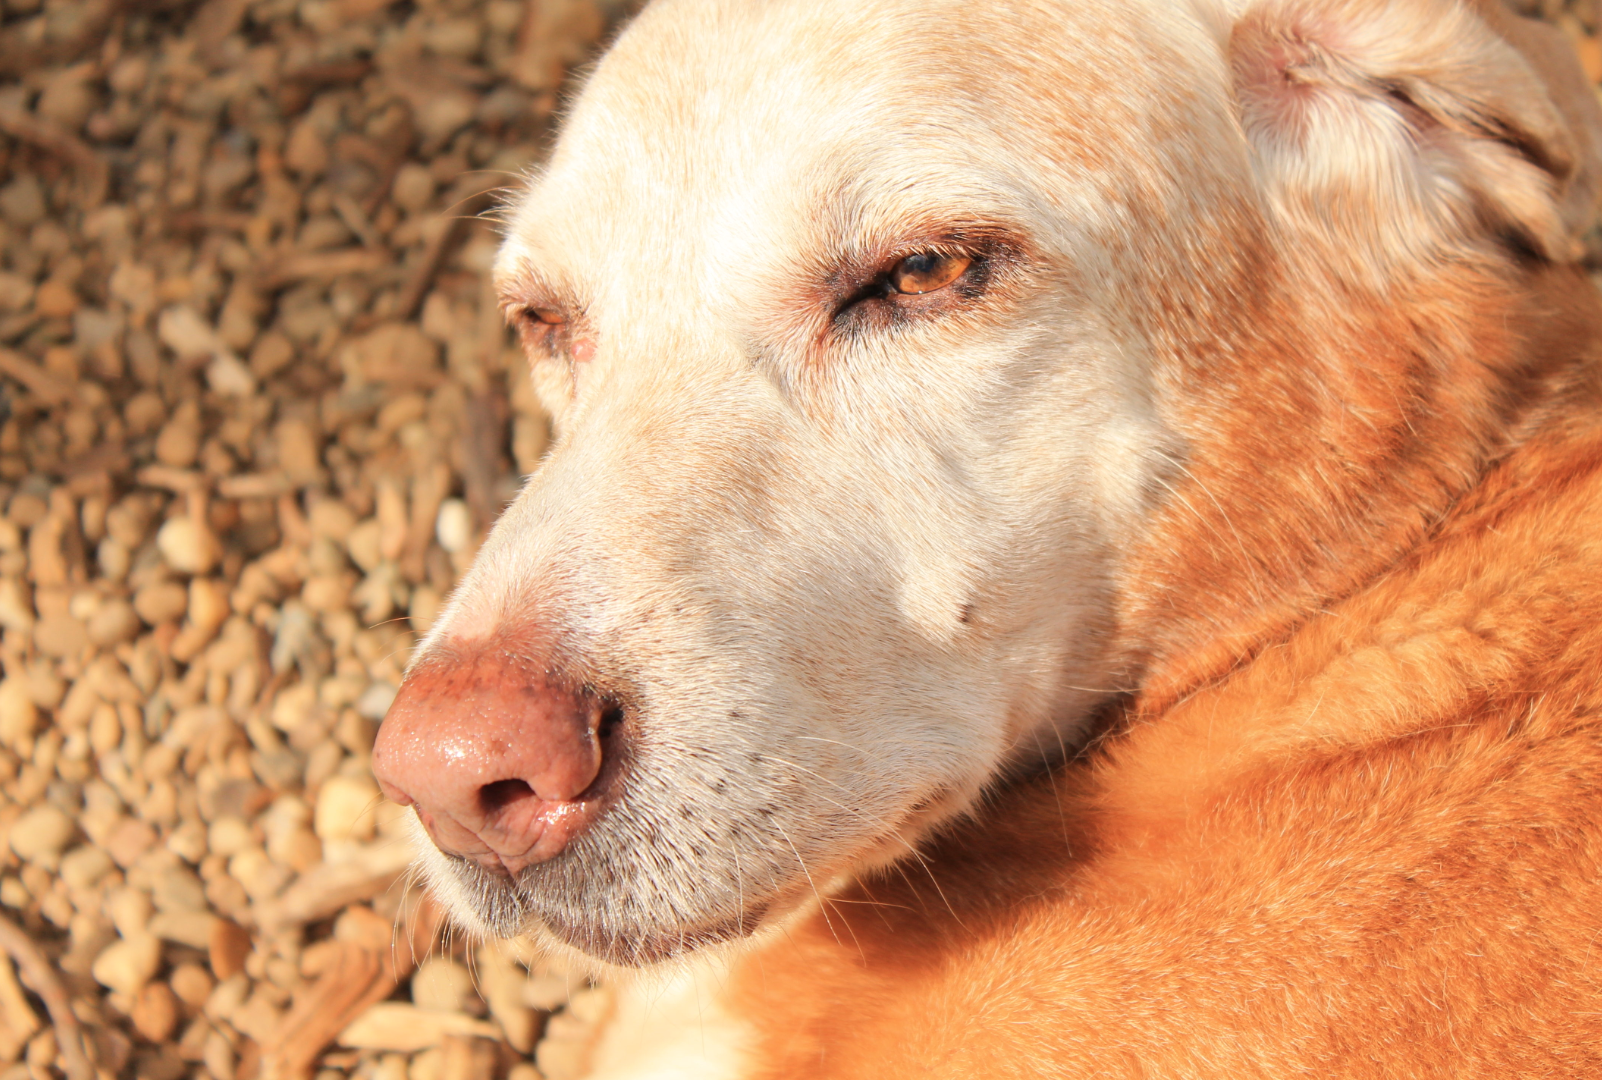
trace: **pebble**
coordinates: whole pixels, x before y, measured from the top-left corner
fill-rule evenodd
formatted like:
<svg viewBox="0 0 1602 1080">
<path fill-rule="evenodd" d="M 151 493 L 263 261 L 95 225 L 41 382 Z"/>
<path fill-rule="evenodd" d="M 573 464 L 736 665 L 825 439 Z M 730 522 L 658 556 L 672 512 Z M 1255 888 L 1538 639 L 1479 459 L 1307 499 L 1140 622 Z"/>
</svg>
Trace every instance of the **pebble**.
<svg viewBox="0 0 1602 1080">
<path fill-rule="evenodd" d="M 155 457 L 162 464 L 181 469 L 187 468 L 195 462 L 199 454 L 201 439 L 201 421 L 198 404 L 191 400 L 181 402 L 173 412 L 171 417 L 161 428 L 154 447 Z"/>
<path fill-rule="evenodd" d="M 215 981 L 200 964 L 189 962 L 176 966 L 168 978 L 168 984 L 187 1013 L 191 1015 L 202 1011 L 215 985 Z"/>
<path fill-rule="evenodd" d="M 180 1004 L 179 999 L 168 984 L 161 982 L 150 982 L 139 991 L 130 1015 L 135 1030 L 149 1042 L 157 1044 L 163 1043 L 171 1037 L 179 1020 Z"/>
<path fill-rule="evenodd" d="M 115 866 L 108 854 L 100 848 L 92 846 L 84 846 L 73 849 L 62 857 L 59 870 L 61 880 L 73 889 L 88 889 L 105 877 Z"/>
<path fill-rule="evenodd" d="M 47 862 L 54 866 L 57 857 L 78 832 L 73 819 L 61 809 L 47 804 L 31 809 L 18 818 L 11 828 L 9 838 L 10 847 L 18 857 L 28 862 Z"/>
<path fill-rule="evenodd" d="M 441 547 L 449 553 L 456 554 L 467 549 L 473 538 L 473 521 L 471 512 L 463 500 L 449 497 L 441 502 L 436 518 L 436 536 Z"/>
<path fill-rule="evenodd" d="M 148 625 L 155 626 L 174 621 L 182 617 L 188 611 L 189 599 L 187 588 L 175 582 L 161 580 L 142 587 L 134 594 L 132 606 L 137 615 Z"/>
<path fill-rule="evenodd" d="M 107 946 L 96 958 L 91 968 L 91 974 L 96 981 L 116 993 L 132 998 L 156 975 L 161 963 L 161 943 L 159 938 L 147 932 L 141 932 L 129 937 L 125 937 Z"/>
<path fill-rule="evenodd" d="M 408 1003 L 384 1002 L 372 1006 L 348 1026 L 339 1036 L 339 1044 L 350 1047 L 388 1051 L 414 1052 L 439 1045 L 447 1035 L 476 1036 L 494 1039 L 499 1034 L 494 1024 L 461 1013 L 429 1011 Z"/>
<path fill-rule="evenodd" d="M 243 1080 L 259 1073 L 285 1010 L 308 989 L 298 965 L 333 933 L 387 956 L 398 911 L 418 905 L 416 886 L 391 887 L 404 868 L 399 809 L 382 801 L 365 770 L 377 724 L 395 695 L 417 629 L 429 626 L 483 526 L 462 497 L 464 402 L 484 392 L 511 400 L 514 418 L 503 453 L 521 463 L 546 426 L 509 338 L 484 342 L 483 278 L 497 239 L 473 221 L 452 241 L 446 231 L 473 170 L 516 172 L 545 137 L 543 117 L 509 81 L 524 0 L 454 0 L 444 8 L 339 0 L 244 6 L 220 1 L 117 22 L 83 55 L 31 68 L 0 100 L 73 133 L 107 164 L 111 200 L 80 207 L 75 166 L 36 149 L 0 163 L 0 330 L 5 345 L 46 376 L 37 393 L 16 385 L 0 423 L 0 781 L 0 825 L 14 869 L 0 876 L 0 897 L 25 923 L 61 927 L 38 938 L 93 1032 L 103 1073 L 149 1080 Z M 430 1015 L 422 1050 L 340 1051 L 307 1069 L 324 1080 L 484 1080 L 507 1070 L 488 1040 L 530 1053 L 541 1022 L 517 990 L 528 965 L 502 956 L 474 994 L 470 946 L 449 941 L 371 1024 Z M 0 970 L 0 1064 L 25 1058 L 12 1080 L 59 1071 L 53 1039 L 19 988 L 31 1028 L 14 1021 Z M 71 15 L 77 0 L 13 0 L 7 18 Z M 428 301 L 420 314 L 396 312 L 414 287 Z"/>
<path fill-rule="evenodd" d="M 175 571 L 185 574 L 206 574 L 214 568 L 222 555 L 221 545 L 206 524 L 186 515 L 169 519 L 158 531 L 156 541 L 157 547 L 167 564 Z M 189 601 L 185 598 L 185 609 Z"/>
<path fill-rule="evenodd" d="M 119 597 L 113 597 L 100 606 L 88 622 L 86 630 L 89 641 L 100 648 L 109 647 L 133 640 L 140 631 L 140 618 L 134 606 L 128 601 Z"/>
<path fill-rule="evenodd" d="M 207 359 L 221 348 L 216 331 L 189 305 L 175 305 L 165 309 L 160 315 L 157 325 L 157 335 L 177 356 L 180 361 L 191 363 Z"/>
<path fill-rule="evenodd" d="M 449 957 L 441 956 L 427 959 L 412 976 L 412 1001 L 420 1009 L 438 1012 L 468 1012 L 477 999 L 473 985 L 473 977 L 464 965 Z"/>
<path fill-rule="evenodd" d="M 375 722 L 381 721 L 397 695 L 399 689 L 394 685 L 384 681 L 374 681 L 355 702 L 354 707 L 359 716 Z"/>
<path fill-rule="evenodd" d="M 392 197 L 396 204 L 405 210 L 414 213 L 424 210 L 432 201 L 435 189 L 435 182 L 429 169 L 419 163 L 408 162 L 399 169 L 392 184 Z"/>
<path fill-rule="evenodd" d="M 372 839 L 376 831 L 379 793 L 376 783 L 366 776 L 337 775 L 327 779 L 318 794 L 313 819 L 313 831 L 324 844 L 345 841 L 363 842 Z"/>
<path fill-rule="evenodd" d="M 31 753 L 33 736 L 38 727 L 39 715 L 38 707 L 33 699 L 30 686 L 22 679 L 15 676 L 9 676 L 0 681 L 0 740 L 7 748 L 19 753 Z"/>
<path fill-rule="evenodd" d="M 277 455 L 279 467 L 295 485 L 315 482 L 321 474 L 320 454 L 317 435 L 308 422 L 296 418 L 287 418 L 278 423 L 275 430 Z"/>
<path fill-rule="evenodd" d="M 250 955 L 252 944 L 250 934 L 237 924 L 227 919 L 217 919 L 212 926 L 208 948 L 208 959 L 214 976 L 221 984 L 239 978 L 244 971 L 246 958 Z"/>
</svg>

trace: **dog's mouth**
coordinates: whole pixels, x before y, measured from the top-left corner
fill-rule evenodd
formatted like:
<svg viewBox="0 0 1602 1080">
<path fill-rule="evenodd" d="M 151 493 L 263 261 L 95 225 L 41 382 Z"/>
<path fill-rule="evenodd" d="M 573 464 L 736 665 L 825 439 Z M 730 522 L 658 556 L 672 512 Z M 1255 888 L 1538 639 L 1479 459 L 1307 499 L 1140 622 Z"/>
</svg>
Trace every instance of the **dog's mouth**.
<svg viewBox="0 0 1602 1080">
<path fill-rule="evenodd" d="M 749 936 L 761 926 L 771 907 L 770 900 L 755 900 L 733 913 L 665 927 L 644 925 L 633 919 L 634 925 L 619 925 L 619 919 L 606 917 L 605 909 L 585 910 L 568 903 L 543 898 L 536 880 L 541 867 L 532 867 L 513 878 L 460 856 L 445 856 L 465 893 L 465 898 L 486 928 L 497 936 L 510 937 L 541 931 L 563 944 L 610 965 L 641 968 L 709 947 Z"/>
</svg>

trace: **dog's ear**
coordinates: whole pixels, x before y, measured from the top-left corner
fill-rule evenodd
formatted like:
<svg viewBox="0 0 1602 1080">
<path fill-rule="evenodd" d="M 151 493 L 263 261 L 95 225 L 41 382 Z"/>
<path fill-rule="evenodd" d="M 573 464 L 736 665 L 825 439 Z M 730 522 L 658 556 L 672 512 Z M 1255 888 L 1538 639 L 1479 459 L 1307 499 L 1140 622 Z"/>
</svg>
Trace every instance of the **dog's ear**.
<svg viewBox="0 0 1602 1080">
<path fill-rule="evenodd" d="M 1549 261 L 1572 261 L 1581 255 L 1580 237 L 1590 224 L 1602 175 L 1602 113 L 1569 45 L 1555 30 L 1508 14 L 1497 0 L 1256 0 L 1235 21 L 1230 36 L 1230 59 L 1240 113 L 1263 180 L 1278 206 L 1301 226 L 1325 232 L 1345 247 L 1356 241 L 1364 260 L 1433 259 L 1490 237 L 1509 239 Z"/>
</svg>

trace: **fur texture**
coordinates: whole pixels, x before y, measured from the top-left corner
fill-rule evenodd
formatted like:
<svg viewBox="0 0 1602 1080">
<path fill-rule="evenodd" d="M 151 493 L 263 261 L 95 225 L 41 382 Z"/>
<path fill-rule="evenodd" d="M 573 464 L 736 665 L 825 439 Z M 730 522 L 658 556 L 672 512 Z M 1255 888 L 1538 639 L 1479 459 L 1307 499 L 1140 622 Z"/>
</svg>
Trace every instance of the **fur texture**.
<svg viewBox="0 0 1602 1080">
<path fill-rule="evenodd" d="M 551 163 L 512 213 L 497 276 L 559 426 L 554 452 L 495 531 L 423 649 L 424 661 L 500 649 L 627 702 L 621 794 L 568 850 L 509 881 L 481 880 L 436 852 L 425 861 L 464 923 L 501 932 L 529 929 L 615 965 L 680 960 L 631 1002 L 601 1060 L 606 1077 L 1514 1075 L 1587 1076 L 1602 1066 L 1602 993 L 1592 975 L 1602 865 L 1602 481 L 1597 296 L 1573 262 L 1596 195 L 1596 100 L 1548 37 L 1484 0 L 1105 0 L 1014 4 L 663 1 L 625 33 L 577 101 Z M 872 291 L 896 260 L 922 251 L 973 257 L 959 288 L 910 300 Z"/>
</svg>

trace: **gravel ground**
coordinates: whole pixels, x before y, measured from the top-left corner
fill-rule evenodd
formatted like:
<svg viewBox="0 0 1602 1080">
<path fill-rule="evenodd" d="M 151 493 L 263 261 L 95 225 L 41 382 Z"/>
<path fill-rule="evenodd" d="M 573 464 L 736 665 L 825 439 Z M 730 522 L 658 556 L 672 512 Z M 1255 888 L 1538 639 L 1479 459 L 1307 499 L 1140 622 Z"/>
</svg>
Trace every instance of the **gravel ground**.
<svg viewBox="0 0 1602 1080">
<path fill-rule="evenodd" d="M 580 1075 L 608 995 L 516 947 L 474 943 L 446 933 L 436 910 L 406 879 L 398 813 L 380 799 L 368 771 L 371 740 L 410 653 L 495 515 L 542 453 L 548 432 L 484 281 L 497 238 L 477 216 L 541 151 L 562 78 L 625 12 L 619 0 L 0 0 L 0 887 L 0 1080 L 151 1079 L 567 1080 Z M 1595 3 L 1533 5 L 1572 34 L 1593 82 L 1602 78 Z"/>
<path fill-rule="evenodd" d="M 566 66 L 586 57 L 622 8 L 564 0 L 3 0 L 0 51 L 0 843 L 0 944 L 16 961 L 0 958 L 0 1080 L 93 1076 L 454 1080 L 500 1077 L 577 1077 L 607 997 L 524 953 L 454 938 L 403 874 L 408 849 L 369 775 L 369 747 L 411 650 L 489 523 L 542 453 L 548 430 L 483 281 L 497 238 L 476 216 L 539 155 Z"/>
</svg>

